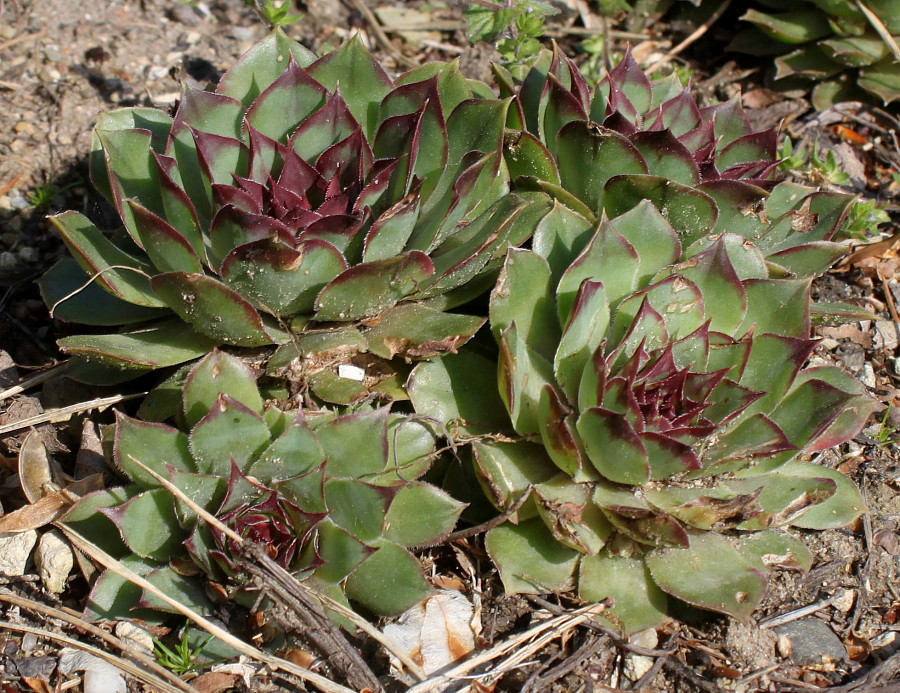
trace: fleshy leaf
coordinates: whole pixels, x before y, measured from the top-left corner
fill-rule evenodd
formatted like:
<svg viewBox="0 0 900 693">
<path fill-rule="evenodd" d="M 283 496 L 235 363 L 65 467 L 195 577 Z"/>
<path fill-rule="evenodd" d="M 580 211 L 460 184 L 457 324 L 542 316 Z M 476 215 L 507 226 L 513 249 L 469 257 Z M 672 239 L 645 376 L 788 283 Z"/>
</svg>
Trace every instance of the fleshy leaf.
<svg viewBox="0 0 900 693">
<path fill-rule="evenodd" d="M 614 600 L 608 618 L 620 626 L 625 634 L 636 632 L 659 625 L 667 616 L 667 596 L 656 586 L 643 560 L 632 558 L 617 557 L 602 554 L 582 558 L 578 582 L 578 595 L 583 601 L 594 602 L 610 597 Z"/>
<path fill-rule="evenodd" d="M 347 579 L 345 590 L 350 599 L 381 615 L 391 615 L 399 613 L 425 598 L 430 593 L 430 588 L 422 576 L 421 568 L 413 556 L 403 548 L 389 541 L 381 541 L 372 544 L 377 550 L 358 567 Z"/>
<path fill-rule="evenodd" d="M 508 509 L 520 501 L 522 496 L 532 486 L 548 480 L 557 474 L 558 470 L 546 456 L 540 446 L 530 442 L 509 443 L 475 442 L 473 446 L 474 458 L 480 474 L 484 480 L 489 497 L 500 509 Z M 517 515 L 521 520 L 525 515 L 524 505 Z"/>
<path fill-rule="evenodd" d="M 368 138 L 374 137 L 379 104 L 391 89 L 391 82 L 389 77 L 364 46 L 358 35 L 354 36 L 337 50 L 325 55 L 310 66 L 308 72 L 317 81 L 329 90 L 334 91 L 339 87 L 350 110 L 356 119 L 363 127 Z"/>
<path fill-rule="evenodd" d="M 412 251 L 392 258 L 364 263 L 345 270 L 322 289 L 316 300 L 316 316 L 319 321 L 347 321 L 377 314 L 417 291 L 420 285 L 434 274 L 435 268 L 430 258 L 420 251 Z"/>
<path fill-rule="evenodd" d="M 644 174 L 648 172 L 647 166 L 638 150 L 628 139 L 616 132 L 586 121 L 574 121 L 565 126 L 559 133 L 557 145 L 560 176 L 562 186 L 581 200 L 595 213 L 599 213 L 604 187 L 613 176 L 624 174 Z"/>
<path fill-rule="evenodd" d="M 270 444 L 270 431 L 261 416 L 227 394 L 219 394 L 213 408 L 194 427 L 190 434 L 190 447 L 197 464 L 198 470 L 202 473 L 225 476 L 231 468 L 232 459 L 242 471 Z"/>
<path fill-rule="evenodd" d="M 200 357 L 216 346 L 217 342 L 186 328 L 180 321 L 167 320 L 130 332 L 102 335 L 81 335 L 62 338 L 58 343 L 63 352 L 82 357 L 86 360 L 125 369 L 152 369 L 175 365 Z"/>
<path fill-rule="evenodd" d="M 217 92 L 233 98 L 243 103 L 244 107 L 249 107 L 261 92 L 274 82 L 289 64 L 289 58 L 291 54 L 301 67 L 309 65 L 315 60 L 315 56 L 297 42 L 288 38 L 282 29 L 276 27 L 269 36 L 246 52 L 223 76 L 217 87 Z"/>
<path fill-rule="evenodd" d="M 256 379 L 248 366 L 241 360 L 224 352 L 216 350 L 203 359 L 192 369 L 185 382 L 183 393 L 184 412 L 188 426 L 192 427 L 216 405 L 220 394 L 226 394 L 258 414 L 263 413 L 263 402 L 256 385 Z"/>
<path fill-rule="evenodd" d="M 382 535 L 385 521 L 387 508 L 393 494 L 389 489 L 371 485 L 355 479 L 328 479 L 325 484 L 325 500 L 329 513 L 329 519 L 336 525 L 347 531 L 350 535 L 364 542 L 372 542 Z"/>
<path fill-rule="evenodd" d="M 372 411 L 364 411 L 341 416 L 315 429 L 318 438 L 328 458 L 327 470 L 328 476 L 342 478 L 365 478 L 381 473 L 388 463 L 388 453 L 386 436 L 388 408 L 380 408 Z"/>
<path fill-rule="evenodd" d="M 140 557 L 158 561 L 168 561 L 172 555 L 177 554 L 185 535 L 176 517 L 171 495 L 167 490 L 157 489 L 142 493 L 126 501 L 123 505 L 113 508 L 99 508 L 100 512 L 104 514 L 117 525 L 128 548 Z"/>
<path fill-rule="evenodd" d="M 687 548 L 660 548 L 649 553 L 645 559 L 653 579 L 659 587 L 671 595 L 696 606 L 720 612 L 744 621 L 748 620 L 763 594 L 765 583 L 763 575 L 721 536 L 709 534 L 691 536 L 691 545 Z"/>
<path fill-rule="evenodd" d="M 582 412 L 577 422 L 577 429 L 584 443 L 588 456 L 593 464 L 602 476 L 618 483 L 631 484 L 642 484 L 650 479 L 650 465 L 646 448 L 637 433 L 624 417 L 611 411 L 597 407 L 592 407 Z"/>
<path fill-rule="evenodd" d="M 42 298 L 47 306 L 52 308 L 53 316 L 64 321 L 96 326 L 118 326 L 142 322 L 165 316 L 169 311 L 163 308 L 152 308 L 127 302 L 99 286 L 97 281 L 88 281 L 89 277 L 73 258 L 65 257 L 56 262 L 38 281 Z"/>
<path fill-rule="evenodd" d="M 485 379 L 494 380 L 496 367 L 494 362 L 472 350 L 464 350 L 457 354 L 452 354 L 416 365 L 407 384 L 408 393 L 416 411 L 464 433 L 474 434 L 509 430 L 511 425 L 496 387 L 484 387 Z"/>
<path fill-rule="evenodd" d="M 260 346 L 275 343 L 286 338 L 278 330 L 264 324 L 257 310 L 245 299 L 217 279 L 205 275 L 175 272 L 155 275 L 151 283 L 157 294 L 184 320 L 200 332 L 220 342 L 243 346 Z"/>
<path fill-rule="evenodd" d="M 465 505 L 457 501 L 444 492 L 428 484 L 420 483 L 406 484 L 400 489 L 392 501 L 385 518 L 384 537 L 402 546 L 415 547 L 434 544 L 440 541 L 450 533 Z"/>
<path fill-rule="evenodd" d="M 545 260 L 531 251 L 519 249 L 510 249 L 496 284 L 491 294 L 490 307 L 490 321 L 493 332 L 497 336 L 515 322 L 517 334 L 529 342 L 531 347 L 547 360 L 552 358 L 560 337 L 555 307 L 551 299 L 550 268 Z"/>
<path fill-rule="evenodd" d="M 486 536 L 486 547 L 492 560 L 499 569 L 504 588 L 507 594 L 527 593 L 538 594 L 549 592 L 566 591 L 572 587 L 573 574 L 577 565 L 579 554 L 575 550 L 565 547 L 558 542 L 540 519 L 532 519 L 516 525 L 508 523 L 490 530 Z"/>
<path fill-rule="evenodd" d="M 299 243 L 295 248 L 273 240 L 260 240 L 237 247 L 227 255 L 222 265 L 222 276 L 231 288 L 256 301 L 262 309 L 275 315 L 288 315 L 311 312 L 317 295 L 330 282 L 348 267 L 343 255 L 330 243 L 314 238 Z"/>
<path fill-rule="evenodd" d="M 142 464 L 164 477 L 168 476 L 167 466 L 186 471 L 196 471 L 196 466 L 189 450 L 188 439 L 184 433 L 163 424 L 151 423 L 136 420 L 117 412 L 114 451 L 115 465 L 133 481 L 145 487 L 160 487 L 160 483 L 136 465 L 131 458 L 135 458 Z"/>
<path fill-rule="evenodd" d="M 454 353 L 474 335 L 485 322 L 484 318 L 438 311 L 420 303 L 404 303 L 383 311 L 376 324 L 364 331 L 370 353 L 389 359 L 400 356 L 407 360 L 428 358 L 446 353 Z"/>
<path fill-rule="evenodd" d="M 82 215 L 72 210 L 49 218 L 52 224 L 57 228 L 75 260 L 90 277 L 96 276 L 97 282 L 115 296 L 129 303 L 147 307 L 164 307 L 165 303 L 155 296 L 147 278 L 151 270 L 149 264 L 124 252 L 111 242 L 95 225 Z"/>
</svg>

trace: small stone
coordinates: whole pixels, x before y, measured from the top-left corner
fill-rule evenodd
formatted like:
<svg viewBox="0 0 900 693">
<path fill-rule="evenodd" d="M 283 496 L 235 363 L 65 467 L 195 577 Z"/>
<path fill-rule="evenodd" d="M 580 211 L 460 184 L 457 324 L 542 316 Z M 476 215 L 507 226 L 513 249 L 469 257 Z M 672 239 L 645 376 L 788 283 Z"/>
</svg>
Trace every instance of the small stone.
<svg viewBox="0 0 900 693">
<path fill-rule="evenodd" d="M 20 194 L 18 194 L 12 197 L 11 202 L 12 206 L 16 209 L 22 210 L 23 209 L 28 209 L 31 205 L 27 198 L 26 198 Z"/>
<path fill-rule="evenodd" d="M 784 636 L 790 641 L 789 658 L 795 665 L 828 668 L 838 662 L 847 660 L 848 656 L 844 645 L 831 628 L 823 621 L 815 617 L 808 617 L 776 627 L 774 630 L 778 636 Z"/>
<path fill-rule="evenodd" d="M 627 654 L 623 663 L 623 675 L 632 681 L 637 681 L 652 668 L 655 662 L 654 658 L 635 654 Z M 634 634 L 629 637 L 629 643 L 647 649 L 654 649 L 658 644 L 658 636 L 655 629 L 649 628 Z"/>
<path fill-rule="evenodd" d="M 658 645 L 658 634 L 654 628 L 649 628 L 633 634 L 629 637 L 629 643 L 633 645 L 647 649 L 655 649 Z"/>
<path fill-rule="evenodd" d="M 856 599 L 856 591 L 851 589 L 847 589 L 842 591 L 832 603 L 833 607 L 844 613 L 848 613 L 852 609 Z"/>
<path fill-rule="evenodd" d="M 52 44 L 48 44 L 43 47 L 43 51 L 45 59 L 51 62 L 59 62 L 62 58 L 58 47 Z"/>
<path fill-rule="evenodd" d="M 870 363 L 866 362 L 863 367 L 857 375 L 857 378 L 866 386 L 873 389 L 877 386 L 877 383 L 872 365 Z"/>
<path fill-rule="evenodd" d="M 0 197 L 0 211 L 11 211 L 15 208 L 12 205 L 10 197 L 4 195 Z"/>
<path fill-rule="evenodd" d="M 18 266 L 18 261 L 14 253 L 8 251 L 0 252 L 0 270 L 8 270 Z"/>
<path fill-rule="evenodd" d="M 892 631 L 886 631 L 876 636 L 870 640 L 869 644 L 872 649 L 872 654 L 877 656 L 883 660 L 889 658 L 900 650 L 900 634 Z"/>
<path fill-rule="evenodd" d="M 179 4 L 175 4 L 166 12 L 166 16 L 170 19 L 186 26 L 193 27 L 199 25 L 201 20 L 193 8 L 187 5 Z"/>
<path fill-rule="evenodd" d="M 640 655 L 629 654 L 624 658 L 623 667 L 623 675 L 631 681 L 637 681 L 652 668 L 655 662 L 654 658 Z"/>
<path fill-rule="evenodd" d="M 39 252 L 36 248 L 24 246 L 18 249 L 18 254 L 22 261 L 28 263 L 37 262 L 40 258 Z"/>
<path fill-rule="evenodd" d="M 53 594 L 61 594 L 65 589 L 67 579 L 74 565 L 74 558 L 73 551 L 57 530 L 50 530 L 42 535 L 36 549 L 34 559 L 38 573 L 46 589 Z"/>
<path fill-rule="evenodd" d="M 20 647 L 22 651 L 27 653 L 30 652 L 36 648 L 38 644 L 38 639 L 35 633 L 27 633 L 23 636 Z"/>
<path fill-rule="evenodd" d="M 18 232 L 22 227 L 23 221 L 21 216 L 17 215 L 10 218 L 7 222 L 7 227 L 11 230 L 9 231 Z"/>
<path fill-rule="evenodd" d="M 231 27 L 229 31 L 230 36 L 239 41 L 252 41 L 256 35 L 256 27 L 254 26 L 243 27 L 239 26 Z"/>
<path fill-rule="evenodd" d="M 150 65 L 146 70 L 147 79 L 155 81 L 167 79 L 169 75 L 169 68 L 162 65 Z"/>
<path fill-rule="evenodd" d="M 873 347 L 888 350 L 893 350 L 897 348 L 898 344 L 898 340 L 897 329 L 895 325 L 892 321 L 883 320 L 875 321 L 875 335 Z"/>
<path fill-rule="evenodd" d="M 790 658 L 792 651 L 792 641 L 787 635 L 781 634 L 777 636 L 776 649 L 780 657 L 784 659 Z"/>
<path fill-rule="evenodd" d="M 14 127 L 14 130 L 17 134 L 25 136 L 30 136 L 35 133 L 35 128 L 30 122 L 22 120 L 16 123 Z"/>
<path fill-rule="evenodd" d="M 154 647 L 153 637 L 147 630 L 129 621 L 118 621 L 115 627 L 115 635 L 136 649 L 148 652 L 152 652 Z"/>
<path fill-rule="evenodd" d="M 24 532 L 12 534 L 0 534 L 0 574 L 8 576 L 19 576 L 24 575 L 31 553 L 38 539 L 38 533 L 35 529 Z"/>
</svg>

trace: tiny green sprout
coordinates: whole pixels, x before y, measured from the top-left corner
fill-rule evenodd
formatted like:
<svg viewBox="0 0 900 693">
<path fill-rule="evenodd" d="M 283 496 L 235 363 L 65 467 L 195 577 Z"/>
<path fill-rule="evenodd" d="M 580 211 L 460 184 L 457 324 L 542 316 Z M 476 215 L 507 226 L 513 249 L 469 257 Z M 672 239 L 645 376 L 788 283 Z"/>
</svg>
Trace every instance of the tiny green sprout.
<svg viewBox="0 0 900 693">
<path fill-rule="evenodd" d="M 802 168 L 806 160 L 802 149 L 798 148 L 795 153 L 793 143 L 790 137 L 785 135 L 777 155 L 780 160 L 779 166 L 779 170 L 786 171 L 796 170 Z"/>
<path fill-rule="evenodd" d="M 865 239 L 877 233 L 877 228 L 880 224 L 891 222 L 890 217 L 878 201 L 870 199 L 858 201 L 850 207 L 844 233 L 847 237 Z"/>
<path fill-rule="evenodd" d="M 54 183 L 47 181 L 34 187 L 36 188 L 26 196 L 30 208 L 36 210 L 42 210 L 50 207 L 54 197 L 74 187 L 79 183 L 72 183 L 59 189 Z"/>
<path fill-rule="evenodd" d="M 824 180 L 833 185 L 845 185 L 849 182 L 850 178 L 849 174 L 842 170 L 833 150 L 829 150 L 823 159 L 820 155 L 820 149 L 815 145 L 810 157 L 810 162 L 818 171 Z"/>
<path fill-rule="evenodd" d="M 169 647 L 158 638 L 154 638 L 154 654 L 159 664 L 179 676 L 183 675 L 198 668 L 196 661 L 204 647 L 209 643 L 213 636 L 209 635 L 196 648 L 191 648 L 189 641 L 189 630 L 187 626 L 183 631 L 180 641 L 173 648 Z"/>
<path fill-rule="evenodd" d="M 879 429 L 872 437 L 879 446 L 886 447 L 897 442 L 897 429 L 888 423 L 888 419 L 892 410 L 892 405 L 889 404 L 885 410 L 880 422 Z"/>
<path fill-rule="evenodd" d="M 266 23 L 269 28 L 282 27 L 295 23 L 303 18 L 303 14 L 289 13 L 290 5 L 290 0 L 283 0 L 277 4 L 274 0 L 244 0 L 245 5 L 252 7 L 261 19 Z"/>
<path fill-rule="evenodd" d="M 785 137 L 778 151 L 778 158 L 781 160 L 777 168 L 814 183 L 825 183 L 837 186 L 847 185 L 850 181 L 850 175 L 843 170 L 834 152 L 830 150 L 823 156 L 818 144 L 814 144 L 811 151 L 802 146 L 795 148 L 789 137 Z"/>
<path fill-rule="evenodd" d="M 581 52 L 587 54 L 588 58 L 582 65 L 582 72 L 590 85 L 596 86 L 604 70 L 605 65 L 606 43 L 606 38 L 602 35 L 598 34 L 582 41 L 578 48 Z"/>
<path fill-rule="evenodd" d="M 486 0 L 474 0 L 462 11 L 467 24 L 466 35 L 470 42 L 498 40 L 497 49 L 505 62 L 514 64 L 522 63 L 535 56 L 542 47 L 536 39 L 544 33 L 544 21 L 546 17 L 558 14 L 557 10 L 547 3 L 536 0 L 507 0 L 499 3 Z"/>
</svg>

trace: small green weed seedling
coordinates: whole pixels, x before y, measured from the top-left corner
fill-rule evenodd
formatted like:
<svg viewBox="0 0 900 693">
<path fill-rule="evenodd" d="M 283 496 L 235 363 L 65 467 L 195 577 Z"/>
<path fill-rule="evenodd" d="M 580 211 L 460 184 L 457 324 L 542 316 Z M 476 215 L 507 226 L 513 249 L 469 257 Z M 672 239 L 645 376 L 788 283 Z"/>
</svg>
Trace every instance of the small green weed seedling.
<svg viewBox="0 0 900 693">
<path fill-rule="evenodd" d="M 536 39 L 544 33 L 544 22 L 546 17 L 555 15 L 559 12 L 549 4 L 535 0 L 509 0 L 499 3 L 482 0 L 476 0 L 468 5 L 462 12 L 467 23 L 466 34 L 470 42 L 475 43 L 479 41 L 492 42 L 503 36 L 497 43 L 497 49 L 505 62 L 512 63 L 522 63 L 537 54 L 541 48 L 541 43 Z"/>
<path fill-rule="evenodd" d="M 196 661 L 200 653 L 214 636 L 210 635 L 195 648 L 191 648 L 189 641 L 189 631 L 186 627 L 179 642 L 171 649 L 158 638 L 154 638 L 154 654 L 158 663 L 175 674 L 181 676 L 198 668 Z"/>
</svg>

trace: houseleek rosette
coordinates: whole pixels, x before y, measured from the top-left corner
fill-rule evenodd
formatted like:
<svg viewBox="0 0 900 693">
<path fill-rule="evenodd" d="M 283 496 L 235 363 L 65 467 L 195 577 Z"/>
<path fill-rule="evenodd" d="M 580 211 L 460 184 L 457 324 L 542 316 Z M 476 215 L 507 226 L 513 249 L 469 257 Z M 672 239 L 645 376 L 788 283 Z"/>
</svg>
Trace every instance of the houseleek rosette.
<svg viewBox="0 0 900 693">
<path fill-rule="evenodd" d="M 830 239 L 842 223 L 850 198 L 783 183 L 774 189 L 760 212 L 744 214 L 729 233 L 710 233 L 716 221 L 712 212 L 677 230 L 648 199 L 594 227 L 570 209 L 559 205 L 542 223 L 530 249 L 511 250 L 490 300 L 490 324 L 497 343 L 498 392 L 509 417 L 504 427 L 480 390 L 491 359 L 469 352 L 416 367 L 409 386 L 416 409 L 440 419 L 459 436 L 476 436 L 471 455 L 486 494 L 499 510 L 514 511 L 509 521 L 487 533 L 486 546 L 509 593 L 576 590 L 585 601 L 615 598 L 614 617 L 628 632 L 653 625 L 665 618 L 670 598 L 747 619 L 761 597 L 773 566 L 810 567 L 810 553 L 788 527 L 820 529 L 848 524 L 864 510 L 856 486 L 836 471 L 808 461 L 808 454 L 842 443 L 861 429 L 873 405 L 856 380 L 835 367 L 806 365 L 812 350 L 810 284 L 842 251 Z"/>
<path fill-rule="evenodd" d="M 900 36 L 900 16 L 897 4 L 891 0 L 872 0 L 863 4 L 846 0 L 805 0 L 780 8 L 768 6 L 748 8 L 741 18 L 753 26 L 738 33 L 730 45 L 730 49 L 756 55 L 774 55 L 775 80 L 795 78 L 815 82 L 812 101 L 818 110 L 825 110 L 838 101 L 877 100 L 888 106 L 900 98 L 900 63 L 896 51 L 896 42 Z"/>
<path fill-rule="evenodd" d="M 237 600 L 249 587 L 239 566 L 247 551 L 202 518 L 143 467 L 151 469 L 247 541 L 264 546 L 270 557 L 309 586 L 342 602 L 350 600 L 380 614 L 397 614 L 426 596 L 430 589 L 410 548 L 440 543 L 452 530 L 463 506 L 435 486 L 417 480 L 430 468 L 435 449 L 435 437 L 428 427 L 383 407 L 342 414 L 287 411 L 265 405 L 250 369 L 242 361 L 216 350 L 193 366 L 184 385 L 179 428 L 117 415 L 110 462 L 127 478 L 127 485 L 87 494 L 63 519 L 67 524 L 163 591 L 203 614 L 213 610 L 203 582 L 218 583 Z M 86 611 L 95 618 L 163 618 L 171 608 L 110 570 L 95 580 Z"/>
<path fill-rule="evenodd" d="M 354 365 L 365 373 L 352 392 L 331 393 L 323 383 L 319 395 L 342 403 L 367 395 L 393 372 L 377 362 L 399 356 L 410 360 L 455 350 L 483 324 L 483 318 L 443 312 L 489 289 L 506 249 L 527 239 L 546 204 L 542 195 L 510 195 L 501 144 L 510 100 L 497 100 L 485 87 L 464 79 L 455 64 L 433 63 L 391 80 L 356 38 L 319 59 L 277 30 L 237 61 L 212 92 L 186 86 L 174 115 L 148 108 L 125 108 L 102 115 L 94 132 L 91 172 L 94 185 L 114 204 L 124 227 L 108 235 L 79 213 L 66 212 L 51 219 L 71 252 L 41 280 L 44 297 L 59 318 L 81 324 L 119 327 L 114 333 L 64 337 L 59 346 L 74 357 L 72 371 L 87 375 L 86 361 L 136 374 L 198 358 L 216 345 L 254 347 L 291 342 L 280 361 L 342 347 L 341 365 Z M 322 346 L 322 332 L 339 333 Z M 315 333 L 309 344 L 296 336 Z"/>
<path fill-rule="evenodd" d="M 504 150 L 514 190 L 541 190 L 593 221 L 604 213 L 614 217 L 641 199 L 650 199 L 668 214 L 668 197 L 688 191 L 700 198 L 713 197 L 719 206 L 729 209 L 747 208 L 757 204 L 774 184 L 777 135 L 772 128 L 755 133 L 738 99 L 700 108 L 690 90 L 674 76 L 652 82 L 627 51 L 621 62 L 604 77 L 592 91 L 575 64 L 557 49 L 541 52 L 521 84 L 500 68 L 496 70 L 501 93 L 515 98 Z"/>
</svg>

